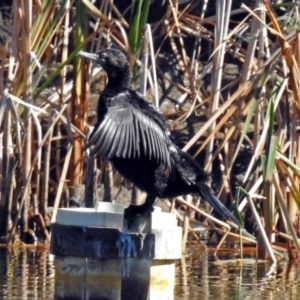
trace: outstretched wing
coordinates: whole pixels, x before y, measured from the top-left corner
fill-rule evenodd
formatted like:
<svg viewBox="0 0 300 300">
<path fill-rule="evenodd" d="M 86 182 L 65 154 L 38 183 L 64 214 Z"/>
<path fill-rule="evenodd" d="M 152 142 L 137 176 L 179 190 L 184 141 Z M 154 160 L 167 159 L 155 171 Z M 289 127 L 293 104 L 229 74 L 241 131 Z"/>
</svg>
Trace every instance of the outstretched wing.
<svg viewBox="0 0 300 300">
<path fill-rule="evenodd" d="M 145 155 L 171 168 L 171 161 L 168 146 L 171 143 L 167 132 L 166 127 L 161 115 L 142 98 L 136 93 L 125 92 L 114 96 L 102 122 L 96 126 L 86 146 L 87 148 L 94 146 L 91 150 L 91 155 L 110 159 L 114 157 L 133 158 L 139 158 L 141 155 Z"/>
</svg>

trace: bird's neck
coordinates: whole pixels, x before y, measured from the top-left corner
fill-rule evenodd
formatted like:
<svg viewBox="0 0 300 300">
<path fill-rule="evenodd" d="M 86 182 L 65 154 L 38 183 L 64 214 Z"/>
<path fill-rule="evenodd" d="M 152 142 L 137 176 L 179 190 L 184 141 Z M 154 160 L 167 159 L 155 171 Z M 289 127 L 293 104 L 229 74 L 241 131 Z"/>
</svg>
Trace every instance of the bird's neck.
<svg viewBox="0 0 300 300">
<path fill-rule="evenodd" d="M 128 69 L 117 72 L 112 72 L 108 73 L 108 81 L 107 88 L 121 90 L 125 90 L 129 88 L 130 88 L 130 72 L 129 67 Z"/>
</svg>

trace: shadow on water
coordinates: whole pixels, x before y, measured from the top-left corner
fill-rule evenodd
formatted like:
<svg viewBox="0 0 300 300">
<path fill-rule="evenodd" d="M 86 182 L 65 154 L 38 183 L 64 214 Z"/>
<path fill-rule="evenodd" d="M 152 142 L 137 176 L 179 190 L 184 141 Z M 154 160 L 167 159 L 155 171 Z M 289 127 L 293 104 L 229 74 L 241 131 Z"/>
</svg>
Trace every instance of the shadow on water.
<svg viewBox="0 0 300 300">
<path fill-rule="evenodd" d="M 285 262 L 279 263 L 274 269 L 269 263 L 257 262 L 251 258 L 254 255 L 246 255 L 242 265 L 238 262 L 233 254 L 225 253 L 219 253 L 219 261 L 215 261 L 212 254 L 208 251 L 199 251 L 197 246 L 193 245 L 188 250 L 184 258 L 176 263 L 175 287 L 174 296 L 172 294 L 168 299 L 182 300 L 207 299 L 299 299 L 300 289 L 300 267 L 298 263 L 293 263 Z M 50 258 L 48 251 L 27 250 L 14 255 L 5 248 L 0 248 L 0 299 L 6 300 L 23 299 L 50 299 L 54 299 L 55 289 L 55 272 L 54 263 Z M 136 292 L 132 290 L 133 295 Z"/>
</svg>

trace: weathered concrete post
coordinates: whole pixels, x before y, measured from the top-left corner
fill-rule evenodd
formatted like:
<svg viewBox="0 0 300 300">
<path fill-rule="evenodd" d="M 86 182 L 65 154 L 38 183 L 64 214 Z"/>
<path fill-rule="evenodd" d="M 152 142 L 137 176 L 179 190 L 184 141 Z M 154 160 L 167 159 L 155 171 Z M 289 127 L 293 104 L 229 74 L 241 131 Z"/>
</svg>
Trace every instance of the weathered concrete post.
<svg viewBox="0 0 300 300">
<path fill-rule="evenodd" d="M 51 226 L 51 253 L 55 255 L 56 276 L 55 281 L 55 299 L 109 299 L 113 300 L 122 299 L 173 299 L 174 287 L 175 265 L 174 260 L 181 258 L 181 244 L 182 228 L 177 226 L 176 215 L 162 212 L 158 208 L 153 212 L 148 220 L 139 221 L 144 223 L 139 232 L 129 232 L 123 229 L 123 211 L 126 206 L 107 202 L 98 202 L 95 209 L 85 208 L 59 209 L 56 222 Z"/>
</svg>

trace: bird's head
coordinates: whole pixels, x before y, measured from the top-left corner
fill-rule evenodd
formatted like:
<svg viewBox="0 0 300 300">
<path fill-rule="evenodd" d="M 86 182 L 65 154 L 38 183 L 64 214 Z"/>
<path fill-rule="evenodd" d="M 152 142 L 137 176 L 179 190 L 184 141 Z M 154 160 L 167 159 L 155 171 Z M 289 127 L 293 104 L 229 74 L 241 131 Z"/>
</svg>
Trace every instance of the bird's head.
<svg viewBox="0 0 300 300">
<path fill-rule="evenodd" d="M 128 80 L 130 76 L 130 70 L 128 61 L 126 56 L 119 50 L 110 48 L 112 49 L 107 49 L 101 50 L 95 53 L 90 53 L 82 51 L 79 51 L 78 54 L 79 55 L 94 61 L 100 65 L 106 72 L 109 78 L 109 82 L 113 81 L 122 80 L 119 76 L 124 76 L 124 80 Z"/>
</svg>

